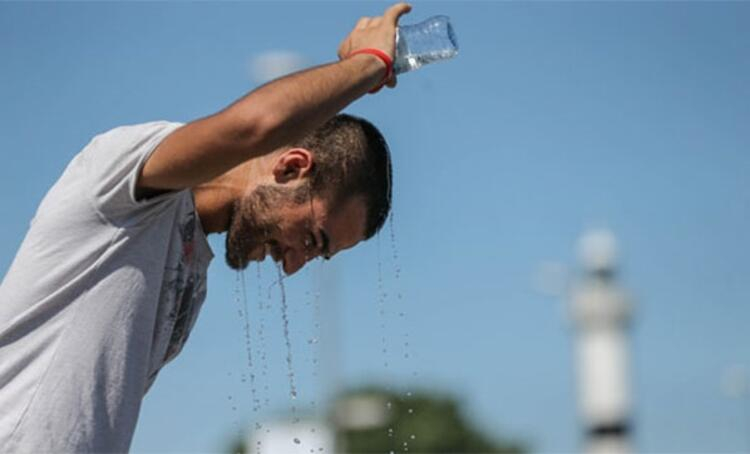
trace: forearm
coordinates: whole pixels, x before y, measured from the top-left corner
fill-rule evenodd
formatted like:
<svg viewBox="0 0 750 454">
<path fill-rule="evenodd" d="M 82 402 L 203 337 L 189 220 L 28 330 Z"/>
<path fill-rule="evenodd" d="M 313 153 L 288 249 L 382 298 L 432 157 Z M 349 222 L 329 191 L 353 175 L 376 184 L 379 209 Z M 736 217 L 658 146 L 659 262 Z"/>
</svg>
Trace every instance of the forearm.
<svg viewBox="0 0 750 454">
<path fill-rule="evenodd" d="M 192 187 L 217 176 L 249 159 L 266 154 L 282 146 L 293 142 L 322 124 L 379 83 L 385 71 L 385 65 L 375 57 L 368 55 L 358 55 L 348 59 L 302 71 L 271 82 L 255 90 L 218 113 L 194 122 L 176 131 L 165 141 L 167 146 L 188 151 L 184 153 L 173 153 L 167 156 L 156 156 L 147 164 L 164 170 L 151 179 L 145 172 L 141 182 L 145 187 L 162 188 Z"/>
<path fill-rule="evenodd" d="M 318 67 L 290 75 L 261 87 L 240 100 L 221 113 L 239 134 L 238 153 L 238 163 L 295 141 L 321 125 L 378 84 L 384 76 L 385 66 L 379 59 L 370 55 L 358 55 L 339 62 Z"/>
</svg>

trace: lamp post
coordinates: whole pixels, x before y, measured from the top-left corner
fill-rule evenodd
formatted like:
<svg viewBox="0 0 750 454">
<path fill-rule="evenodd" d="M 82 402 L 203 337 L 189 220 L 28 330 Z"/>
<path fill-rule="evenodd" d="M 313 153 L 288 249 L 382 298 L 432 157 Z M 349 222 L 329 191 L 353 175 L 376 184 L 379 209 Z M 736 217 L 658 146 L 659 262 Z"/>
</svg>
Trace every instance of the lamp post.
<svg viewBox="0 0 750 454">
<path fill-rule="evenodd" d="M 576 333 L 576 354 L 580 413 L 585 427 L 585 452 L 592 454 L 603 453 L 614 454 L 632 452 L 630 436 L 632 428 L 629 376 L 628 330 L 632 315 L 632 304 L 626 294 L 616 285 L 617 265 L 617 250 L 615 236 L 607 230 L 595 230 L 586 233 L 580 238 L 579 251 L 584 272 L 582 278 L 573 286 L 571 300 L 571 313 Z"/>
</svg>

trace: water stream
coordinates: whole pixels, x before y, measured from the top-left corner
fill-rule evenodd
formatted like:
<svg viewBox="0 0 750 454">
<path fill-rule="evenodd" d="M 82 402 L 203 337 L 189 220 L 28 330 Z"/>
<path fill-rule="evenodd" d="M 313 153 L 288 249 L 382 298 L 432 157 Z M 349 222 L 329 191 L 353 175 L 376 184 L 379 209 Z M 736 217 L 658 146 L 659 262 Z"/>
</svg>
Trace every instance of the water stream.
<svg viewBox="0 0 750 454">
<path fill-rule="evenodd" d="M 244 318 L 244 326 L 245 342 L 247 361 L 248 372 L 250 381 L 252 405 L 252 409 L 255 414 L 255 418 L 257 421 L 257 413 L 261 407 L 257 396 L 256 381 L 256 376 L 253 362 L 252 345 L 250 319 L 248 302 L 247 297 L 246 281 L 244 271 L 243 269 L 240 273 L 241 279 L 241 284 Z"/>
<path fill-rule="evenodd" d="M 383 276 L 382 268 L 381 245 L 380 234 L 376 235 L 377 263 L 377 277 L 378 281 L 377 290 L 377 303 L 380 327 L 381 335 L 381 350 L 383 365 L 387 377 L 389 368 L 389 354 L 387 338 L 386 321 L 387 321 L 386 306 L 387 294 L 385 290 Z M 387 417 L 388 421 L 392 421 L 393 404 L 389 399 L 386 403 Z M 389 423 L 387 429 L 387 436 L 392 439 L 394 435 L 393 425 Z M 392 389 L 390 385 L 386 385 L 386 391 L 388 395 L 392 395 Z"/>
<path fill-rule="evenodd" d="M 405 369 L 412 369 L 410 374 L 414 380 L 419 376 L 415 368 L 414 369 L 412 360 L 409 327 L 410 325 L 407 316 L 407 310 L 404 306 L 404 300 L 402 295 L 400 277 L 401 279 L 401 269 L 396 238 L 394 216 L 392 211 L 389 220 L 389 233 L 392 258 L 394 283 L 393 287 L 396 294 L 396 305 L 398 306 L 399 324 L 402 330 L 402 343 L 403 347 L 402 351 L 403 361 Z M 408 417 L 412 418 L 416 416 L 413 408 L 407 408 Z M 406 401 L 411 400 L 412 394 L 408 389 L 405 391 Z M 403 443 L 404 452 L 408 452 L 408 439 Z M 417 436 L 414 434 L 410 434 L 409 439 L 414 440 Z"/>
<path fill-rule="evenodd" d="M 290 392 L 290 397 L 294 402 L 297 398 L 298 394 L 295 382 L 295 375 L 293 365 L 292 347 L 290 339 L 289 328 L 288 306 L 286 298 L 286 291 L 284 281 L 285 277 L 282 270 L 281 264 L 277 262 L 278 281 L 281 298 L 281 312 L 282 318 L 284 339 L 287 353 L 286 356 L 287 370 L 287 374 L 289 382 Z M 292 405 L 293 425 L 299 422 L 296 405 Z"/>
<path fill-rule="evenodd" d="M 228 404 L 231 406 L 233 423 L 237 433 L 237 437 L 241 439 L 243 438 L 243 431 L 238 412 L 237 405 L 235 401 L 235 396 L 232 394 L 228 394 L 227 397 Z M 242 321 L 243 315 L 241 299 L 240 280 L 240 272 L 237 271 L 234 289 L 234 300 L 239 320 Z M 230 370 L 227 375 L 231 380 L 233 375 Z"/>
<path fill-rule="evenodd" d="M 270 406 L 270 389 L 268 375 L 268 363 L 265 333 L 265 323 L 266 311 L 270 306 L 263 297 L 262 287 L 261 264 L 262 263 L 258 262 L 256 271 L 257 285 L 257 293 L 258 317 L 259 323 L 257 324 L 258 346 L 256 357 L 260 357 L 261 367 L 261 380 L 263 384 L 263 403 L 266 408 Z"/>
</svg>

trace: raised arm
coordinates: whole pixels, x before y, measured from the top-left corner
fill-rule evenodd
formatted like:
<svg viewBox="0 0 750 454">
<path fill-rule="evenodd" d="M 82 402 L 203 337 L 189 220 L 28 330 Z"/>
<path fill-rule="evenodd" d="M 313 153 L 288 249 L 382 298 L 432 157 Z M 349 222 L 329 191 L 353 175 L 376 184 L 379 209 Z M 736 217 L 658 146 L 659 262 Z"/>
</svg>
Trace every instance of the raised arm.
<svg viewBox="0 0 750 454">
<path fill-rule="evenodd" d="M 139 190 L 177 190 L 195 186 L 216 177 L 247 160 L 268 153 L 305 135 L 319 126 L 381 82 L 385 73 L 385 64 L 378 57 L 368 54 L 359 54 L 346 58 L 354 51 L 366 48 L 376 48 L 393 57 L 395 52 L 395 29 L 401 16 L 411 10 L 409 5 L 400 3 L 391 7 L 380 17 L 360 19 L 352 32 L 345 38 L 339 49 L 340 61 L 299 72 L 269 83 L 257 89 L 218 113 L 192 122 L 176 130 L 161 143 L 143 167 L 138 184 Z M 388 86 L 395 87 L 395 79 L 388 80 Z"/>
</svg>

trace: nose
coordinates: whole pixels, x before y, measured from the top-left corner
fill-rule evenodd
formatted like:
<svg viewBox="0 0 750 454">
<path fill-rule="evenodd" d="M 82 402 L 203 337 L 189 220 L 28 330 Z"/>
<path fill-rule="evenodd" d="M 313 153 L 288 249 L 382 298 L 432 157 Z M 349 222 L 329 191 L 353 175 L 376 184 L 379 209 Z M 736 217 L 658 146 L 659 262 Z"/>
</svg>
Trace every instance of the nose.
<svg viewBox="0 0 750 454">
<path fill-rule="evenodd" d="M 283 267 L 285 274 L 290 275 L 294 274 L 302 268 L 306 263 L 315 257 L 310 257 L 303 253 L 297 250 L 292 249 L 288 249 L 284 255 L 283 262 Z"/>
</svg>

